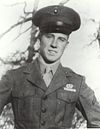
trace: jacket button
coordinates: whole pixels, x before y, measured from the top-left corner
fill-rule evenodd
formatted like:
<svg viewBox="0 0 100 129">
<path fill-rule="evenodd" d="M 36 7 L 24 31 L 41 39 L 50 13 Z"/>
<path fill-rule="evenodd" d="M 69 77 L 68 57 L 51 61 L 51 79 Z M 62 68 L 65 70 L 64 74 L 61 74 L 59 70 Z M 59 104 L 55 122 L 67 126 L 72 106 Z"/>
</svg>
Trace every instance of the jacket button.
<svg viewBox="0 0 100 129">
<path fill-rule="evenodd" d="M 42 108 L 41 110 L 43 114 L 44 113 L 46 112 L 46 108 Z"/>
<path fill-rule="evenodd" d="M 43 125 L 45 125 L 45 121 L 41 121 L 41 125 L 45 126 Z"/>
<path fill-rule="evenodd" d="M 47 99 L 47 95 L 44 95 L 43 98 L 43 100 L 46 100 Z"/>
</svg>

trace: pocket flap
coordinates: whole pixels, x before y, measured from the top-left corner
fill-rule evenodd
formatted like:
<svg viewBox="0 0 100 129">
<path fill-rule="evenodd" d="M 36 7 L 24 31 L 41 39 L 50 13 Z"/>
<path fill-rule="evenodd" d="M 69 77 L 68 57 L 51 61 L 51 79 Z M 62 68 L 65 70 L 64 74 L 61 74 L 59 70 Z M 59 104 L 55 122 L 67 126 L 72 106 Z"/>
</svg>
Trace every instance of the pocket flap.
<svg viewBox="0 0 100 129">
<path fill-rule="evenodd" d="M 76 97 L 75 93 L 70 93 L 67 91 L 61 91 L 57 93 L 57 98 L 67 102 L 70 103 L 71 102 L 75 102 L 76 101 Z"/>
<path fill-rule="evenodd" d="M 12 96 L 15 97 L 22 98 L 23 97 L 34 96 L 35 94 L 35 88 L 34 90 L 26 89 L 28 90 L 23 89 L 23 90 L 18 91 L 20 90 L 13 90 L 12 92 Z"/>
</svg>

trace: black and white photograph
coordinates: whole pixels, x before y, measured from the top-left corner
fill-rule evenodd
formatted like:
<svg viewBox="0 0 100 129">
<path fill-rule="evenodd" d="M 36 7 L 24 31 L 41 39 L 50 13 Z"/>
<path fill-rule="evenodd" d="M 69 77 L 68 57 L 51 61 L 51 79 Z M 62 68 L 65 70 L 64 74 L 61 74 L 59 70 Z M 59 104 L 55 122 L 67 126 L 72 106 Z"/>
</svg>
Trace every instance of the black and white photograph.
<svg viewBox="0 0 100 129">
<path fill-rule="evenodd" d="M 98 0 L 0 0 L 0 69 L 0 129 L 77 129 L 100 128 L 100 1 Z"/>
</svg>

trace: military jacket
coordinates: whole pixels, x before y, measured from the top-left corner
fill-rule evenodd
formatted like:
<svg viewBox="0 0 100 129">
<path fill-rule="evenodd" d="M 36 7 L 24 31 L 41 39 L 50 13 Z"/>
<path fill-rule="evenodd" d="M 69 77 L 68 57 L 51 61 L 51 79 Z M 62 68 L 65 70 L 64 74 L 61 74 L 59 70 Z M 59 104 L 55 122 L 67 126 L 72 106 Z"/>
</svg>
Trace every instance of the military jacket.
<svg viewBox="0 0 100 129">
<path fill-rule="evenodd" d="M 6 75 L 2 77 L 0 84 L 0 114 L 2 111 L 4 106 L 10 102 L 11 104 L 12 102 L 12 107 L 14 115 L 15 129 L 66 129 L 71 127 L 72 123 L 73 116 L 75 111 L 75 107 L 76 107 L 80 110 L 87 121 L 87 126 L 90 127 L 100 127 L 100 106 L 95 97 L 94 93 L 86 84 L 83 76 L 77 74 L 72 71 L 71 69 L 62 67 L 62 65 L 60 64 L 48 88 L 47 88 L 45 83 L 41 76 L 40 71 L 36 62 L 36 61 L 33 63 L 31 63 L 19 68 L 15 70 L 8 71 Z"/>
</svg>

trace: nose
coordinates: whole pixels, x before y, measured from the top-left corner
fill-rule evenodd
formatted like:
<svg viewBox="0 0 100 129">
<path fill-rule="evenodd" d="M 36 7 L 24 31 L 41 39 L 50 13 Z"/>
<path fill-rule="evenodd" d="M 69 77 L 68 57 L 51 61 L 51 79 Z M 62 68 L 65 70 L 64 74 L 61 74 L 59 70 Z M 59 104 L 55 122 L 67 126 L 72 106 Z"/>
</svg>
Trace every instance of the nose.
<svg viewBox="0 0 100 129">
<path fill-rule="evenodd" d="M 51 44 L 51 47 L 56 48 L 57 46 L 57 39 L 54 39 Z"/>
</svg>

